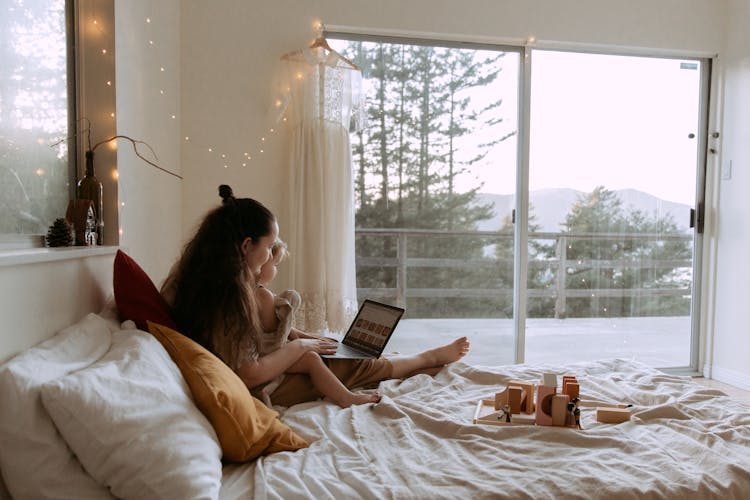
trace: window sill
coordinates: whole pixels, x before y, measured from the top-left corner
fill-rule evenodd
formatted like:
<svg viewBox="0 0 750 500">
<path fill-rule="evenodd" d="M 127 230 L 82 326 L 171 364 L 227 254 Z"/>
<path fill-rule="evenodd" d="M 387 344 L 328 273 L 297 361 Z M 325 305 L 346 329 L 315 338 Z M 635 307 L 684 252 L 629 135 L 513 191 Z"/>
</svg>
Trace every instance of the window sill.
<svg viewBox="0 0 750 500">
<path fill-rule="evenodd" d="M 104 255 L 114 255 L 119 247 L 117 246 L 92 246 L 88 247 L 80 246 L 74 247 L 34 248 L 0 251 L 0 267 L 47 262 L 86 258 L 88 257 Z"/>
</svg>

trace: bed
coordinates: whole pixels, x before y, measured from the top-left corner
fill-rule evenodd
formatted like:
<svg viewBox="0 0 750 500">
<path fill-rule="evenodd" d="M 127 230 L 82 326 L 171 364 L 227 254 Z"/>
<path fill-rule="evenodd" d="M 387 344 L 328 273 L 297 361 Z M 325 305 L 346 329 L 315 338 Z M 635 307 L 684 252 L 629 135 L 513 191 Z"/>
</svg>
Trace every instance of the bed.
<svg viewBox="0 0 750 500">
<path fill-rule="evenodd" d="M 222 462 L 221 446 L 212 425 L 196 407 L 190 389 L 161 343 L 129 321 L 120 323 L 112 312 L 90 315 L 39 345 L 31 348 L 0 367 L 0 469 L 7 487 L 18 498 L 260 498 L 723 498 L 747 498 L 750 493 L 750 406 L 692 382 L 690 378 L 665 374 L 635 361 L 615 359 L 562 366 L 527 366 L 476 367 L 457 362 L 433 377 L 422 375 L 380 383 L 381 403 L 341 409 L 322 400 L 278 409 L 280 421 L 310 443 L 305 449 L 271 453 L 245 463 Z M 472 423 L 477 402 L 502 389 L 511 380 L 538 381 L 544 373 L 576 375 L 584 398 L 634 405 L 632 419 L 620 425 L 597 423 L 593 410 L 582 409 L 582 430 L 537 426 L 496 426 Z"/>
</svg>

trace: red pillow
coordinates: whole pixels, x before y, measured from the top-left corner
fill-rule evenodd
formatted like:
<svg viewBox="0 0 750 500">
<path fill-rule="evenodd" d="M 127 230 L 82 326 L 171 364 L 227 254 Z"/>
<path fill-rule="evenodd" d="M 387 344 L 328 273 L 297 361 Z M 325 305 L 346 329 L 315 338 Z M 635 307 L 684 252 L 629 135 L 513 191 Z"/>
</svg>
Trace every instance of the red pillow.
<svg viewBox="0 0 750 500">
<path fill-rule="evenodd" d="M 116 305 L 122 320 L 130 319 L 134 321 L 139 329 L 147 331 L 147 321 L 151 321 L 174 329 L 178 328 L 169 313 L 169 307 L 154 284 L 142 268 L 130 257 L 119 249 L 114 260 L 113 285 Z"/>
</svg>

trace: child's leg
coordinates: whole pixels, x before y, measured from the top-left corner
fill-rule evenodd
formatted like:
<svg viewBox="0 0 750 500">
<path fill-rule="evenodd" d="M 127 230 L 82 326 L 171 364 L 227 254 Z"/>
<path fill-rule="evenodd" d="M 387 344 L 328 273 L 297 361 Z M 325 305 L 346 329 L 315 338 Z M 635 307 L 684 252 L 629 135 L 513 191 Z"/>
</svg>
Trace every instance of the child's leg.
<svg viewBox="0 0 750 500">
<path fill-rule="evenodd" d="M 298 361 L 291 365 L 287 372 L 294 373 L 304 373 L 309 375 L 312 382 L 316 389 L 330 400 L 343 408 L 353 405 L 379 402 L 380 396 L 377 392 L 373 394 L 356 394 L 349 391 L 325 364 L 319 355 L 315 352 L 309 351 L 302 356 Z"/>
</svg>

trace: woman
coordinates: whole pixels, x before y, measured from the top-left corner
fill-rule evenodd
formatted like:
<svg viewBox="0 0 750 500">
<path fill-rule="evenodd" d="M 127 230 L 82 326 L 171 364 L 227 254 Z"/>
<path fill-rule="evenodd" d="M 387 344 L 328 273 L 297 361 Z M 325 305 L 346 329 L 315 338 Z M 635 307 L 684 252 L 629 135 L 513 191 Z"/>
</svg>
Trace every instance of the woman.
<svg viewBox="0 0 750 500">
<path fill-rule="evenodd" d="M 438 370 L 443 366 L 464 356 L 469 351 L 469 343 L 465 336 L 444 346 L 417 354 L 367 360 L 335 359 L 323 361 L 319 354 L 332 354 L 337 349 L 334 342 L 296 330 L 290 334 L 290 341 L 277 350 L 261 356 L 258 349 L 262 330 L 254 291 L 261 268 L 271 257 L 271 250 L 278 237 L 279 229 L 275 216 L 259 202 L 249 198 L 235 198 L 230 187 L 223 185 L 218 188 L 223 204 L 207 214 L 195 235 L 185 247 L 182 255 L 171 271 L 162 289 L 162 293 L 171 305 L 174 319 L 184 333 L 214 353 L 232 368 L 255 395 L 270 396 L 273 404 L 288 406 L 322 397 L 309 376 L 310 368 L 325 363 L 345 389 L 370 386 L 391 378 L 402 378 L 416 372 Z"/>
</svg>

